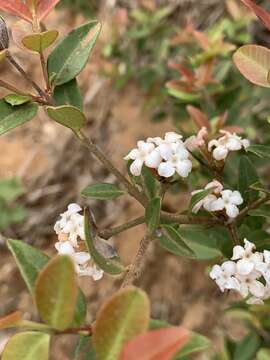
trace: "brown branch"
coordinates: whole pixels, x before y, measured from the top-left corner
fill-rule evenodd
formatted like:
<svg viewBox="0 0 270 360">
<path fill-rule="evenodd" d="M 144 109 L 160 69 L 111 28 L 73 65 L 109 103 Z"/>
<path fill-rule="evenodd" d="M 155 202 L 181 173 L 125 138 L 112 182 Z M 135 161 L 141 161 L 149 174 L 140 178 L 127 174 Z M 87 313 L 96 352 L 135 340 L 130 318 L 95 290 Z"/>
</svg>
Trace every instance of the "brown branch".
<svg viewBox="0 0 270 360">
<path fill-rule="evenodd" d="M 270 200 L 270 195 L 268 194 L 265 195 L 247 206 L 243 209 L 241 210 L 239 214 L 234 221 L 235 222 L 242 219 L 247 215 L 249 211 L 257 208 L 261 205 Z"/>
<path fill-rule="evenodd" d="M 143 268 L 145 256 L 147 250 L 150 244 L 153 239 L 153 235 L 147 234 L 146 234 L 141 241 L 139 249 L 132 264 L 130 265 L 124 278 L 123 281 L 121 288 L 131 285 L 141 276 Z"/>
</svg>

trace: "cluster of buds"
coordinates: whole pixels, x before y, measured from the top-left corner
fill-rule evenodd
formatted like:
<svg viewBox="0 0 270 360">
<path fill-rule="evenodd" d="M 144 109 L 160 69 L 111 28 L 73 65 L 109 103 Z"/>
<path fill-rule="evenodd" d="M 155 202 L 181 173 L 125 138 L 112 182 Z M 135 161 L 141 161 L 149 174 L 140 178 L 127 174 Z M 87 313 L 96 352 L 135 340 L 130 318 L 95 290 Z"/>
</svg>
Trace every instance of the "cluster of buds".
<svg viewBox="0 0 270 360">
<path fill-rule="evenodd" d="M 244 246 L 237 245 L 233 249 L 233 255 L 231 260 L 224 262 L 221 266 L 217 265 L 214 265 L 210 273 L 210 277 L 216 282 L 222 292 L 226 290 L 234 290 L 244 298 L 248 304 L 263 304 L 266 299 L 270 298 L 270 251 L 264 250 L 264 252 L 257 252 L 254 244 L 245 239 L 244 242 Z"/>
<path fill-rule="evenodd" d="M 128 160 L 132 160 L 130 167 L 130 172 L 135 176 L 140 176 L 143 165 L 156 170 L 159 176 L 169 178 L 176 174 L 184 178 L 188 176 L 192 169 L 192 163 L 190 159 L 190 155 L 182 140 L 182 136 L 174 132 L 167 132 L 163 140 L 161 137 L 149 138 L 145 141 L 138 141 L 137 148 L 134 149 L 123 159 Z"/>
<path fill-rule="evenodd" d="M 204 189 L 197 190 L 192 192 L 192 196 L 204 190 L 212 189 L 212 192 L 206 196 L 193 207 L 192 212 L 197 213 L 202 207 L 207 211 L 212 212 L 216 212 L 225 211 L 226 215 L 230 218 L 234 218 L 238 216 L 239 212 L 238 206 L 243 203 L 243 199 L 239 191 L 234 191 L 226 189 L 226 190 L 223 189 L 223 185 L 217 180 L 213 180 L 213 181 L 206 185 Z"/>
<path fill-rule="evenodd" d="M 61 214 L 59 219 L 56 223 L 54 227 L 55 232 L 58 236 L 58 242 L 56 242 L 55 247 L 59 254 L 64 254 L 70 256 L 74 262 L 76 273 L 80 276 L 89 276 L 96 280 L 100 280 L 103 276 L 103 271 L 96 266 L 91 260 L 91 256 L 86 250 L 85 244 L 84 223 L 84 216 L 80 214 L 82 208 L 77 204 L 69 204 L 67 211 Z"/>
</svg>

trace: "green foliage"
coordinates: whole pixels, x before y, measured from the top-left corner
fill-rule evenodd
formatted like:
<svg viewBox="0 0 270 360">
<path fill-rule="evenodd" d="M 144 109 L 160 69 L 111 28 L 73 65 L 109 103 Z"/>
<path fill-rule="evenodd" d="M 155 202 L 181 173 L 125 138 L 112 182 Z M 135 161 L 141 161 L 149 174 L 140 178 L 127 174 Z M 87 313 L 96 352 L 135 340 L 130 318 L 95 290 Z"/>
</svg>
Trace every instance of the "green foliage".
<svg viewBox="0 0 270 360">
<path fill-rule="evenodd" d="M 0 136 L 11 130 L 27 122 L 36 116 L 38 107 L 35 103 L 24 104 L 19 106 L 13 107 L 7 103 L 3 98 L 0 102 Z"/>
<path fill-rule="evenodd" d="M 95 184 L 87 186 L 81 193 L 83 197 L 96 199 L 103 200 L 115 199 L 124 194 L 125 194 L 125 191 L 121 190 L 117 185 L 113 184 L 105 183 L 101 183 L 103 184 Z"/>
<path fill-rule="evenodd" d="M 150 317 L 150 307 L 148 297 L 143 291 L 133 287 L 129 287 L 119 291 L 106 303 L 103 306 L 97 315 L 94 335 L 93 340 L 99 360 L 117 360 L 124 344 L 134 337 L 145 332 L 147 330 Z"/>
<path fill-rule="evenodd" d="M 152 234 L 155 232 L 159 225 L 160 220 L 161 204 L 161 199 L 159 198 L 153 198 L 149 203 L 147 207 L 146 206 L 145 216 L 145 220 L 149 233 Z"/>
<path fill-rule="evenodd" d="M 5 95 L 4 99 L 7 103 L 13 106 L 18 106 L 29 102 L 33 99 L 29 96 L 16 94 L 10 94 L 6 96 Z"/>
<path fill-rule="evenodd" d="M 69 105 L 61 105 L 63 106 L 55 107 L 47 107 L 47 112 L 49 117 L 60 124 L 70 129 L 76 133 L 78 133 L 86 123 L 86 118 L 84 114 L 77 108 L 73 106 Z"/>
<path fill-rule="evenodd" d="M 74 265 L 72 259 L 68 256 L 58 256 L 52 259 L 41 271 L 38 276 L 35 287 L 35 301 L 42 320 L 55 329 L 60 330 L 64 330 L 70 326 L 74 317 L 76 304 L 77 292 L 77 286 Z"/>
<path fill-rule="evenodd" d="M 56 85 L 61 85 L 68 82 L 76 77 L 84 68 L 89 58 L 92 49 L 97 39 L 101 29 L 101 25 L 96 21 L 92 21 L 85 24 L 76 29 L 67 35 L 57 46 L 49 56 L 48 61 L 48 72 L 51 79 L 53 76 L 53 83 Z"/>
<path fill-rule="evenodd" d="M 168 225 L 163 225 L 162 228 L 163 229 L 162 234 L 161 234 L 157 237 L 161 246 L 168 251 L 178 256 L 182 256 L 189 257 L 193 258 L 195 255 L 193 251 L 185 242 L 182 238 L 178 230 L 172 226 Z"/>
<path fill-rule="evenodd" d="M 58 106 L 65 105 L 69 105 L 73 106 L 77 108 L 81 111 L 83 112 L 83 102 L 79 87 L 78 86 L 76 79 L 74 79 L 62 85 L 58 86 L 55 87 L 53 96 L 55 101 Z"/>
</svg>

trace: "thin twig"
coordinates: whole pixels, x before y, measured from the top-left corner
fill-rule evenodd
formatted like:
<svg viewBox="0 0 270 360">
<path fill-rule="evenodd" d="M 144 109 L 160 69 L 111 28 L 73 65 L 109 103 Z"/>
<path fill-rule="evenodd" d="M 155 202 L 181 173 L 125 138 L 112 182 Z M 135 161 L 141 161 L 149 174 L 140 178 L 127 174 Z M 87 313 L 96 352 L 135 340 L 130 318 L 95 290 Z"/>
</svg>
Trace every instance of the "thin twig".
<svg viewBox="0 0 270 360">
<path fill-rule="evenodd" d="M 148 201 L 144 194 L 143 194 L 131 183 L 129 181 L 113 164 L 103 153 L 98 147 L 96 144 L 95 144 L 90 140 L 81 132 L 77 134 L 77 136 L 82 143 L 83 144 L 87 147 L 94 156 L 99 159 L 102 164 L 110 171 L 125 188 L 130 195 L 132 196 L 139 202 L 144 206 L 146 206 Z"/>
<path fill-rule="evenodd" d="M 237 221 L 242 219 L 247 215 L 249 211 L 257 208 L 261 205 L 270 200 L 270 195 L 268 194 L 267 194 L 250 204 L 240 211 L 239 215 L 236 218 L 234 222 L 238 222 Z"/>
<path fill-rule="evenodd" d="M 109 229 L 100 230 L 98 233 L 99 236 L 104 239 L 110 239 L 111 237 L 123 232 L 127 230 L 137 226 L 144 223 L 145 222 L 145 218 L 144 215 L 133 220 L 119 226 Z"/>
<path fill-rule="evenodd" d="M 141 241 L 139 249 L 132 264 L 130 265 L 124 278 L 123 281 L 121 288 L 131 285 L 140 277 L 143 269 L 144 261 L 146 252 L 150 244 L 153 239 L 153 235 L 147 234 L 146 234 Z"/>
<path fill-rule="evenodd" d="M 232 240 L 234 244 L 235 245 L 239 245 L 241 244 L 240 241 L 238 234 L 237 229 L 234 223 L 230 223 L 228 224 L 227 225 L 227 229 L 229 230 Z"/>
<path fill-rule="evenodd" d="M 17 69 L 17 71 L 21 73 L 26 80 L 26 81 L 30 83 L 31 85 L 41 97 L 45 99 L 46 99 L 49 103 L 51 99 L 50 98 L 36 83 L 36 82 L 32 80 L 21 66 L 13 57 L 8 51 L 6 57 L 11 64 Z"/>
<path fill-rule="evenodd" d="M 40 55 L 40 61 L 42 69 L 43 75 L 46 85 L 46 90 L 49 91 L 50 91 L 50 84 L 49 77 L 46 64 L 45 58 L 43 53 L 41 50 Z"/>
</svg>

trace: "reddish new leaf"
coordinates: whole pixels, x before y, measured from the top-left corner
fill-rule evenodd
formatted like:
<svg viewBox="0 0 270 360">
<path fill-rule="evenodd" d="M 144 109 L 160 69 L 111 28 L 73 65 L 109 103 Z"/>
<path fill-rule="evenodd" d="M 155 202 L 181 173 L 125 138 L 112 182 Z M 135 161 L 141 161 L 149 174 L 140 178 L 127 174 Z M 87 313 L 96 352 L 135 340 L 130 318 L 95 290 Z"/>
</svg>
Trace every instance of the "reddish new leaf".
<svg viewBox="0 0 270 360">
<path fill-rule="evenodd" d="M 186 344 L 190 337 L 189 333 L 186 329 L 179 327 L 168 327 L 170 328 L 165 328 L 148 332 L 145 334 L 138 336 L 127 343 L 124 347 L 121 353 L 119 360 L 170 360 L 179 349 Z"/>
<path fill-rule="evenodd" d="M 256 3 L 254 0 L 242 0 L 243 3 L 252 10 L 255 14 L 263 23 L 270 31 L 270 13 L 269 13 L 264 9 L 258 5 Z"/>
<path fill-rule="evenodd" d="M 29 22 L 32 22 L 32 17 L 31 13 L 28 8 L 22 0 L 0 0 L 0 10 L 7 12 L 13 15 L 23 19 Z"/>
<path fill-rule="evenodd" d="M 39 0 L 38 5 L 37 11 L 37 15 L 39 19 L 40 20 L 44 19 L 48 14 L 57 4 L 60 0 Z"/>
<path fill-rule="evenodd" d="M 22 319 L 22 314 L 20 311 L 16 311 L 0 319 L 0 329 L 4 329 L 12 327 L 15 327 L 18 322 Z"/>
<path fill-rule="evenodd" d="M 195 107 L 190 105 L 188 105 L 186 109 L 192 119 L 198 127 L 200 130 L 202 127 L 206 127 L 209 130 L 211 130 L 211 125 L 207 117 L 202 111 Z"/>
</svg>

